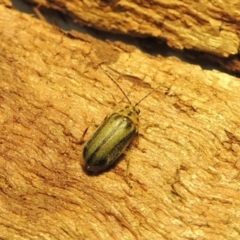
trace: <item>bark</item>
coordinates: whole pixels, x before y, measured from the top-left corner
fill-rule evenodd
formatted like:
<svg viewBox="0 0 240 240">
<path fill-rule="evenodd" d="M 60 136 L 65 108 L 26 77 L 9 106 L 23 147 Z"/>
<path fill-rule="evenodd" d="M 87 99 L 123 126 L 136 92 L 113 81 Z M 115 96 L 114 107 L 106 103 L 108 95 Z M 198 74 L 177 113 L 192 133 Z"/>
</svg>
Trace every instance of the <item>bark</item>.
<svg viewBox="0 0 240 240">
<path fill-rule="evenodd" d="M 240 17 L 240 6 L 239 2 L 234 0 L 224 1 L 200 1 L 178 0 L 172 1 L 156 0 L 150 1 L 146 0 L 138 1 L 139 0 L 131 1 L 122 0 L 106 1 L 102 0 L 94 1 L 85 1 L 73 0 L 69 1 L 61 0 L 32 0 L 40 6 L 57 9 L 66 14 L 72 16 L 73 20 L 82 24 L 107 31 L 122 33 L 130 35 L 144 37 L 148 36 L 160 39 L 164 39 L 170 47 L 182 50 L 196 50 L 207 54 L 204 58 L 211 58 L 214 62 L 218 62 L 225 68 L 231 71 L 240 71 L 239 55 Z M 199 58 L 198 54 L 191 52 L 191 57 Z"/>
<path fill-rule="evenodd" d="M 160 56 L 155 57 L 139 51 L 136 47 L 119 42 L 102 41 L 80 33 L 65 33 L 56 28 L 29 16 L 4 7 L 0 4 L 0 133 L 0 202 L 1 206 L 0 223 L 0 238 L 5 239 L 183 239 L 238 239 L 240 235 L 240 220 L 239 216 L 240 198 L 239 184 L 240 156 L 240 107 L 239 96 L 240 86 L 239 79 L 220 72 L 204 70 L 198 66 L 184 63 L 175 57 L 164 58 Z M 88 176 L 81 167 L 83 146 L 79 142 L 85 129 L 90 126 L 86 139 L 94 130 L 92 125 L 100 123 L 110 113 L 127 102 L 118 88 L 109 78 L 106 72 L 116 80 L 134 104 L 152 89 L 160 85 L 159 89 L 153 93 L 140 104 L 141 113 L 138 144 L 132 144 L 129 150 L 119 163 L 109 171 L 97 176 Z M 125 180 L 126 159 L 130 159 L 130 170 L 129 183 Z"/>
</svg>

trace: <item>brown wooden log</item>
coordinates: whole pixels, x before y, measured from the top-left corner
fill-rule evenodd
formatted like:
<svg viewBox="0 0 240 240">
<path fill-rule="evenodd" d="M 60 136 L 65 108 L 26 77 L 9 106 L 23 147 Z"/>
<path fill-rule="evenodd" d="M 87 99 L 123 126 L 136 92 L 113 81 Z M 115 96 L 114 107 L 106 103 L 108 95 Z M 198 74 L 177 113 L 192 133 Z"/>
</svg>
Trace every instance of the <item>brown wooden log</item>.
<svg viewBox="0 0 240 240">
<path fill-rule="evenodd" d="M 88 35 L 76 33 L 66 34 L 56 28 L 27 15 L 4 7 L 0 5 L 0 164 L 0 238 L 5 239 L 195 239 L 238 239 L 240 235 L 240 220 L 239 216 L 240 198 L 239 190 L 240 150 L 240 103 L 239 98 L 240 84 L 238 79 L 217 71 L 206 71 L 197 66 L 184 63 L 175 57 L 164 58 L 151 56 L 142 52 L 135 47 L 118 42 L 107 42 L 92 38 Z M 78 144 L 86 127 L 99 123 L 117 106 L 127 103 L 120 91 L 104 72 L 110 73 L 128 95 L 133 103 L 144 96 L 153 88 L 161 84 L 160 88 L 140 104 L 141 114 L 140 136 L 137 145 L 132 144 L 129 150 L 119 163 L 109 171 L 97 176 L 88 176 L 81 167 L 83 145 Z M 131 160 L 129 185 L 124 177 L 127 159 Z M 94 127 L 90 127 L 87 137 L 92 133 Z"/>
<path fill-rule="evenodd" d="M 124 0 L 110 1 L 99 0 L 95 1 L 86 1 L 72 0 L 68 1 L 62 0 L 32 0 L 37 4 L 45 7 L 57 9 L 68 15 L 72 16 L 73 20 L 82 24 L 103 30 L 113 32 L 123 33 L 128 35 L 144 37 L 149 36 L 165 40 L 170 47 L 182 50 L 186 49 L 195 50 L 213 55 L 214 62 L 218 62 L 227 69 L 233 71 L 240 71 L 239 66 L 239 57 L 240 13 L 240 4 L 234 0 L 224 1 L 199 1 L 177 0 L 173 1 L 155 0 L 150 2 L 146 0 L 144 1 L 128 1 Z M 234 57 L 227 60 L 223 59 L 230 56 Z M 220 60 L 217 56 L 221 56 Z"/>
</svg>

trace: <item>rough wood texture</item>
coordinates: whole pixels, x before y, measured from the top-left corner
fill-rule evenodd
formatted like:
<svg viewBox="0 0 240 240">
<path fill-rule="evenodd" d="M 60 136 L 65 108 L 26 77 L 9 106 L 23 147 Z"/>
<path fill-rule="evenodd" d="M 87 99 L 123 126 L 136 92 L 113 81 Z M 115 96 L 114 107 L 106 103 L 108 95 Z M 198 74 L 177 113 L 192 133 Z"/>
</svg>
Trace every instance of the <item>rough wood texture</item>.
<svg viewBox="0 0 240 240">
<path fill-rule="evenodd" d="M 33 0 L 34 2 L 66 12 L 72 15 L 75 20 L 96 28 L 135 35 L 142 36 L 153 36 L 159 38 L 166 39 L 169 46 L 179 49 L 193 49 L 214 54 L 225 57 L 239 53 L 240 19 L 240 3 L 234 0 L 224 1 L 201 1 L 177 0 L 171 1 L 159 0 L 147 1 L 149 0 L 134 1 L 120 0 L 106 1 L 102 0 L 92 1 L 86 1 L 72 0 L 68 1 L 62 0 Z"/>
<path fill-rule="evenodd" d="M 148 56 L 132 46 L 116 42 L 105 42 L 94 39 L 84 34 L 66 35 L 55 28 L 26 15 L 0 6 L 0 133 L 0 239 L 114 239 L 219 239 L 240 239 L 240 220 L 239 216 L 240 202 L 240 124 L 239 79 L 214 71 L 206 71 L 197 66 L 183 63 L 178 58 L 167 58 Z M 141 105 L 141 122 L 139 142 L 136 146 L 132 145 L 126 157 L 130 159 L 130 187 L 124 178 L 126 161 L 122 161 L 110 171 L 98 176 L 87 176 L 80 166 L 82 147 L 78 142 L 84 130 L 92 123 L 100 123 L 123 97 L 120 91 L 103 71 L 109 71 L 134 102 L 146 95 L 150 89 L 162 84 L 161 88 L 146 99 Z M 88 136 L 94 130 L 90 128 Z"/>
</svg>

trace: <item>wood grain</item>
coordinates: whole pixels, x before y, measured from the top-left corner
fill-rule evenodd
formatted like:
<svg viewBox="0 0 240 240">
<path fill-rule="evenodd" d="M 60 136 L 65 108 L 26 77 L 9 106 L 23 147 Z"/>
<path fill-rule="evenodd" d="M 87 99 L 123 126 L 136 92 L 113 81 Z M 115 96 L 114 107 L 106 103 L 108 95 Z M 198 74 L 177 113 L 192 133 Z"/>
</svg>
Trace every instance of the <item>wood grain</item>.
<svg viewBox="0 0 240 240">
<path fill-rule="evenodd" d="M 125 0 L 113 1 L 88 1 L 70 0 L 72 1 L 56 0 L 51 1 L 43 0 L 33 0 L 38 4 L 57 9 L 71 15 L 75 21 L 97 28 L 113 32 L 118 32 L 138 36 L 152 36 L 158 38 L 165 39 L 169 46 L 178 49 L 194 49 L 199 51 L 211 53 L 225 57 L 239 53 L 240 17 L 240 5 L 236 0 L 231 0 L 226 2 L 222 1 L 200 1 L 196 2 L 187 0 L 180 1 L 180 0 L 169 1 L 159 0 L 148 1 L 144 0 L 140 1 L 129 1 Z"/>
<path fill-rule="evenodd" d="M 67 34 L 52 26 L 26 15 L 0 5 L 0 131 L 0 238 L 7 239 L 177 239 L 238 239 L 240 235 L 239 209 L 240 205 L 239 185 L 240 155 L 240 107 L 239 96 L 240 86 L 239 79 L 217 71 L 202 70 L 199 66 L 187 64 L 174 57 L 164 58 L 160 56 L 152 56 L 142 52 L 132 45 L 119 42 L 98 40 L 87 35 L 73 32 Z M 133 103 L 144 96 L 153 88 L 161 84 L 160 89 L 141 103 L 141 123 L 138 145 L 133 145 L 119 163 L 109 171 L 97 176 L 89 176 L 81 169 L 82 147 L 79 141 L 86 127 L 90 126 L 88 137 L 94 129 L 91 125 L 97 125 L 118 106 L 126 103 L 120 91 L 106 75 L 106 71 L 112 75 L 128 95 Z M 126 158 L 130 159 L 130 184 L 125 180 Z"/>
</svg>

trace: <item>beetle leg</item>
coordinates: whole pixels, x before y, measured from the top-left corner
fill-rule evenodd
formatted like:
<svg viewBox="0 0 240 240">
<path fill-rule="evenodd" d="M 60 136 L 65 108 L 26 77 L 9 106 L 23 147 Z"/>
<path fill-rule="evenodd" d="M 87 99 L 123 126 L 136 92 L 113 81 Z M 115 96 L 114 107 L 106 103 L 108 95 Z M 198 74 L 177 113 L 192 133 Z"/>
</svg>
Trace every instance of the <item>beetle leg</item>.
<svg viewBox="0 0 240 240">
<path fill-rule="evenodd" d="M 127 162 L 127 166 L 125 171 L 125 175 L 123 175 L 127 178 L 128 178 L 129 172 L 130 162 L 129 158 L 126 159 Z"/>
<path fill-rule="evenodd" d="M 130 188 L 132 188 L 132 185 L 130 181 L 129 174 L 130 161 L 128 157 L 126 160 L 127 161 L 127 165 L 124 176 L 125 179 Z"/>
<path fill-rule="evenodd" d="M 84 131 L 79 141 L 79 144 L 83 144 L 84 143 L 84 139 L 89 127 L 87 127 Z"/>
</svg>

